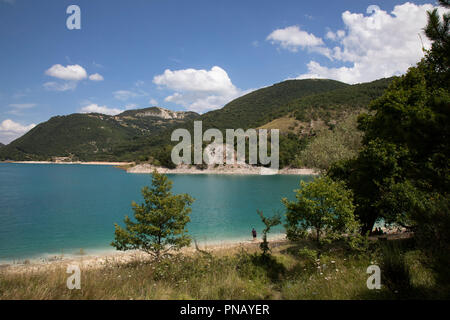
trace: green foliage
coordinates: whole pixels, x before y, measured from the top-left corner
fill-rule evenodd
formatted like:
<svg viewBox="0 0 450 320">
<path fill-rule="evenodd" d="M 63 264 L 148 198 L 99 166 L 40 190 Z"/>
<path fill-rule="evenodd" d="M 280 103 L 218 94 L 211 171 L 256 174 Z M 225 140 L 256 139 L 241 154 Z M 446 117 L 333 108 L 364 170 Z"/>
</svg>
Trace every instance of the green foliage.
<svg viewBox="0 0 450 320">
<path fill-rule="evenodd" d="M 275 84 L 271 86 L 257 90 L 236 99 L 224 106 L 224 108 L 206 113 L 199 118 L 203 121 L 203 128 L 219 128 L 217 129 L 240 128 L 245 129 L 252 128 L 256 128 L 284 114 L 283 112 L 277 114 L 277 111 L 293 100 L 306 96 L 349 86 L 348 84 L 332 80 L 306 79 L 308 80 L 290 80 Z M 266 116 L 270 114 L 270 119 Z"/>
<path fill-rule="evenodd" d="M 412 276 L 408 265 L 405 259 L 405 255 L 401 247 L 396 243 L 389 243 L 387 242 L 381 246 L 382 258 L 381 264 L 382 274 L 382 281 L 390 290 L 395 292 L 411 290 L 411 280 Z"/>
<path fill-rule="evenodd" d="M 305 247 L 298 250 L 298 256 L 304 260 L 305 260 L 306 264 L 310 265 L 311 266 L 315 265 L 316 261 L 319 256 L 319 252 L 316 250 Z"/>
<path fill-rule="evenodd" d="M 303 122 L 320 119 L 327 123 L 331 120 L 339 119 L 341 115 L 350 113 L 367 108 L 371 101 L 381 96 L 383 92 L 388 86 L 394 78 L 386 78 L 367 83 L 358 84 L 321 93 L 306 96 L 292 101 L 288 104 L 284 106 L 283 111 L 286 113 L 291 112 L 299 120 Z"/>
<path fill-rule="evenodd" d="M 427 220 L 437 208 L 445 209 L 445 205 L 435 199 L 447 199 L 450 188 L 450 168 L 448 160 L 450 156 L 450 71 L 448 57 L 450 56 L 448 14 L 444 15 L 442 22 L 436 10 L 429 13 L 429 21 L 425 31 L 433 42 L 432 49 L 426 53 L 426 57 L 404 75 L 393 82 L 383 96 L 375 100 L 370 107 L 373 113 L 362 115 L 359 120 L 359 128 L 364 130 L 363 147 L 357 158 L 335 164 L 329 171 L 329 176 L 335 179 L 344 180 L 349 188 L 353 190 L 357 209 L 356 213 L 361 220 L 363 232 L 370 231 L 375 221 L 382 218 L 389 222 L 407 226 L 416 230 L 430 227 L 431 220 Z M 434 199 L 434 204 L 430 203 L 427 199 Z M 450 215 L 447 208 L 445 215 Z"/>
<path fill-rule="evenodd" d="M 362 136 L 362 132 L 357 129 L 357 114 L 352 114 L 339 123 L 332 129 L 324 129 L 318 132 L 317 134 L 307 146 L 298 156 L 297 165 L 301 167 L 314 168 L 322 170 L 327 170 L 334 163 L 338 161 L 351 159 L 356 157 L 361 146 Z"/>
<path fill-rule="evenodd" d="M 300 134 L 294 134 L 280 135 L 280 167 L 293 166 L 298 167 L 304 166 L 322 169 L 326 169 L 334 161 L 350 158 L 355 155 L 360 145 L 360 133 L 354 125 L 354 115 L 368 108 L 369 104 L 372 100 L 381 96 L 383 92 L 394 79 L 390 78 L 363 84 L 359 84 L 319 93 L 307 95 L 299 99 L 295 99 L 273 111 L 264 114 L 264 122 L 269 122 L 277 118 L 291 114 L 301 121 L 304 128 Z M 311 121 L 323 121 L 325 127 L 316 131 Z M 333 129 L 339 126 L 339 129 L 327 133 L 326 128 Z M 304 150 L 308 148 L 311 143 L 308 151 Z"/>
<path fill-rule="evenodd" d="M 257 210 L 257 212 L 265 226 L 263 233 L 262 239 L 263 241 L 260 245 L 260 247 L 263 252 L 263 256 L 267 256 L 269 254 L 270 250 L 267 239 L 267 235 L 270 231 L 271 228 L 280 224 L 281 224 L 281 217 L 278 213 L 272 217 L 268 218 L 269 217 L 264 217 L 263 212 L 259 210 Z"/>
<path fill-rule="evenodd" d="M 0 160 L 51 160 L 51 157 L 73 155 L 81 161 L 116 161 L 120 160 L 129 161 L 137 160 L 141 156 L 148 157 L 153 153 L 149 151 L 153 145 L 163 145 L 157 140 L 160 134 L 177 124 L 186 122 L 199 116 L 192 112 L 187 112 L 185 118 L 180 120 L 162 119 L 157 116 L 142 116 L 147 112 L 159 113 L 159 108 L 145 108 L 147 109 L 130 110 L 116 116 L 111 116 L 100 114 L 74 114 L 66 116 L 56 116 L 45 122 L 40 124 L 21 137 L 17 139 L 1 150 L 0 155 Z M 147 137 L 155 137 L 152 143 L 147 141 Z M 165 143 L 170 142 L 169 137 Z"/>
<path fill-rule="evenodd" d="M 437 9 L 435 9 L 431 12 L 428 12 L 428 23 L 424 30 L 428 38 L 433 41 L 432 47 L 427 56 L 425 63 L 431 72 L 432 76 L 428 79 L 435 86 L 443 86 L 449 89 L 450 85 L 450 75 L 448 71 L 450 64 L 450 14 L 448 10 L 442 17 L 440 17 Z M 450 0 L 439 0 L 440 5 L 448 9 L 450 8 Z"/>
<path fill-rule="evenodd" d="M 294 240 L 298 239 L 299 236 L 304 236 L 306 232 L 310 231 L 315 234 L 314 238 L 318 243 L 329 242 L 342 236 L 343 233 L 352 233 L 356 230 L 357 226 L 354 215 L 354 207 L 352 203 L 352 193 L 347 189 L 343 183 L 334 181 L 327 177 L 320 177 L 309 183 L 300 182 L 301 188 L 296 191 L 296 201 L 288 201 L 285 197 L 282 201 L 285 206 L 287 211 L 286 215 L 287 221 L 286 229 L 288 238 Z"/>
<path fill-rule="evenodd" d="M 170 250 L 177 250 L 190 244 L 190 239 L 185 228 L 187 223 L 190 221 L 189 214 L 192 210 L 188 207 L 193 203 L 194 199 L 187 194 L 175 195 L 171 194 L 172 183 L 167 177 L 154 171 L 152 175 L 152 184 L 151 188 L 146 186 L 142 190 L 142 194 L 145 202 L 139 205 L 133 202 L 132 205 L 136 222 L 132 221 L 127 215 L 125 218 L 126 229 L 124 229 L 115 223 L 115 240 L 110 244 L 117 249 L 122 251 L 139 249 L 154 256 L 158 259 Z"/>
<path fill-rule="evenodd" d="M 346 182 L 346 186 L 353 191 L 354 199 L 356 206 L 355 213 L 362 225 L 362 232 L 364 235 L 367 231 L 371 231 L 374 224 L 378 219 L 383 218 L 381 207 L 384 205 L 383 200 L 385 196 L 391 189 L 394 185 L 402 180 L 402 173 L 400 163 L 407 155 L 405 148 L 400 148 L 393 144 L 385 143 L 378 139 L 376 139 L 367 143 L 362 149 L 356 159 L 335 163 L 328 172 L 328 175 L 335 180 L 341 180 Z"/>
</svg>

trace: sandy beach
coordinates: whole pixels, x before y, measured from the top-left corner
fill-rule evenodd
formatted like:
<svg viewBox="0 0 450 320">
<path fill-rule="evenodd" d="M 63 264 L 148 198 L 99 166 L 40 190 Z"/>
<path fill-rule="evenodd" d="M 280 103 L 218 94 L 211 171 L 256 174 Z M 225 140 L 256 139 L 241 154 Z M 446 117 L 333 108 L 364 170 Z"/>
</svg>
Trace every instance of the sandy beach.
<svg viewBox="0 0 450 320">
<path fill-rule="evenodd" d="M 103 253 L 80 255 L 65 255 L 49 257 L 44 259 L 42 258 L 28 259 L 18 262 L 0 264 L 0 272 L 13 273 L 26 273 L 43 272 L 66 267 L 69 265 L 77 265 L 82 269 L 90 269 L 101 268 L 107 265 L 125 264 L 136 260 L 143 261 L 152 259 L 150 255 L 138 250 L 131 251 L 111 251 Z M 258 249 L 261 239 L 254 240 L 250 239 L 244 240 L 227 240 L 202 243 L 198 243 L 198 249 L 210 252 L 219 253 L 223 251 L 237 250 L 241 248 L 252 249 Z M 285 234 L 268 235 L 268 238 L 271 247 L 281 245 L 287 242 Z M 197 250 L 193 241 L 191 246 L 182 249 L 178 253 L 187 254 L 194 254 Z"/>
</svg>

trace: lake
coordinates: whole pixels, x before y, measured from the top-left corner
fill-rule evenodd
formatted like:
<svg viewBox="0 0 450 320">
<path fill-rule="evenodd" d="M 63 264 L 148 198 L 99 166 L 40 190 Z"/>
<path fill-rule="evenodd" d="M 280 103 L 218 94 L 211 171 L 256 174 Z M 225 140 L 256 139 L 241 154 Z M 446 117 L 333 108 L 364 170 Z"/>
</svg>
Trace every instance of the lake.
<svg viewBox="0 0 450 320">
<path fill-rule="evenodd" d="M 140 191 L 143 186 L 151 184 L 151 176 L 147 174 L 129 174 L 122 170 L 108 166 L 83 165 L 21 164 L 0 164 L 0 262 L 56 255 L 71 255 L 83 249 L 86 254 L 115 250 L 109 245 L 114 235 L 114 222 L 123 225 L 124 215 L 132 216 L 131 201 L 142 202 Z M 278 211 L 283 213 L 282 197 L 295 198 L 293 190 L 299 188 L 299 180 L 312 180 L 311 176 L 277 175 L 273 176 L 223 175 L 168 175 L 173 182 L 173 193 L 187 193 L 196 199 L 192 206 L 191 221 L 187 227 L 189 234 L 196 238 L 200 243 L 250 239 L 253 226 L 260 237 L 263 226 L 255 209 L 263 210 L 266 216 Z M 274 233 L 284 232 L 281 226 L 274 230 Z"/>
</svg>

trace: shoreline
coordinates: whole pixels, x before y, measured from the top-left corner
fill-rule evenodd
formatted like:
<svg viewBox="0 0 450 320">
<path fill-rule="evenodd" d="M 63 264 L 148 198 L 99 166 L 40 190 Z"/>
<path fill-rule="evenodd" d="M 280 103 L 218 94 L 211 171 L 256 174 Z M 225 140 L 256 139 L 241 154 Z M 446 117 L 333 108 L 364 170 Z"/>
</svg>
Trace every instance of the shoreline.
<svg viewBox="0 0 450 320">
<path fill-rule="evenodd" d="M 134 164 L 134 162 L 107 162 L 97 161 L 83 162 L 79 161 L 73 162 L 63 162 L 43 161 L 0 161 L 0 163 L 22 164 L 45 164 L 66 165 L 95 165 L 116 166 L 126 166 Z"/>
<path fill-rule="evenodd" d="M 27 259 L 21 259 L 22 263 L 0 263 L 0 272 L 13 273 L 45 272 L 51 269 L 55 269 L 65 267 L 72 264 L 77 264 L 80 268 L 95 269 L 102 268 L 108 263 L 112 263 L 122 265 L 137 260 L 146 260 L 151 259 L 151 256 L 140 250 L 120 251 L 113 249 L 109 250 L 100 250 L 96 253 L 81 255 L 74 254 L 49 257 L 44 261 L 43 256 Z M 198 249 L 216 253 L 225 250 L 231 250 L 241 248 L 259 248 L 259 244 L 263 241 L 260 239 L 255 240 L 249 239 L 231 239 L 227 240 L 220 240 L 208 242 L 198 242 Z M 267 236 L 271 246 L 276 246 L 288 242 L 284 233 Z M 190 246 L 181 249 L 179 253 L 185 255 L 194 254 L 197 250 L 193 241 Z"/>
<path fill-rule="evenodd" d="M 192 175 L 203 174 L 230 175 L 319 175 L 318 170 L 307 168 L 286 168 L 275 170 L 269 168 L 259 167 L 248 165 L 224 165 L 216 167 L 211 167 L 204 169 L 199 169 L 194 166 L 185 165 L 181 165 L 174 169 L 170 169 L 149 164 L 135 164 L 135 162 L 107 162 L 97 161 L 83 162 L 79 161 L 75 162 L 63 162 L 41 161 L 1 161 L 0 163 L 25 164 L 43 164 L 66 165 L 96 165 L 113 166 L 126 171 L 127 173 L 138 174 L 150 174 L 155 170 L 163 174 L 194 174 Z"/>
<path fill-rule="evenodd" d="M 261 167 L 257 167 L 248 165 L 224 165 L 216 167 L 210 167 L 202 170 L 195 167 L 196 166 L 181 165 L 174 169 L 171 169 L 159 167 L 148 164 L 139 164 L 132 167 L 126 168 L 127 173 L 138 174 L 150 174 L 155 170 L 163 174 L 194 174 L 192 175 L 205 174 L 230 175 L 319 175 L 319 172 L 313 169 L 305 168 L 285 168 L 274 171 L 273 169 Z"/>
</svg>

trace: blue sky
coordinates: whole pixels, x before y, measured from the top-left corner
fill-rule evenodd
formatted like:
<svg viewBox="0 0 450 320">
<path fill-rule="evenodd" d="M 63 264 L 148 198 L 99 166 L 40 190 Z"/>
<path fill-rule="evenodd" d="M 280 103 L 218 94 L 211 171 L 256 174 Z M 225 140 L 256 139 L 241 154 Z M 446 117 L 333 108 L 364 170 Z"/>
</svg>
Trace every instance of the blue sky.
<svg viewBox="0 0 450 320">
<path fill-rule="evenodd" d="M 34 125 L 57 115 L 94 111 L 115 114 L 126 109 L 156 105 L 174 110 L 193 110 L 201 113 L 221 107 L 227 102 L 249 91 L 291 78 L 319 77 L 336 79 L 349 83 L 363 82 L 402 73 L 421 58 L 421 43 L 418 34 L 426 22 L 425 11 L 433 6 L 431 1 L 365 1 L 361 0 L 323 1 L 266 1 L 262 0 L 228 1 L 194 0 L 189 1 L 155 0 L 110 1 L 104 0 L 75 1 L 53 0 L 0 0 L 0 142 L 7 143 L 21 135 Z M 81 30 L 68 30 L 66 26 L 67 6 L 77 4 L 81 10 Z M 425 46 L 429 45 L 426 39 L 421 39 Z"/>
</svg>

